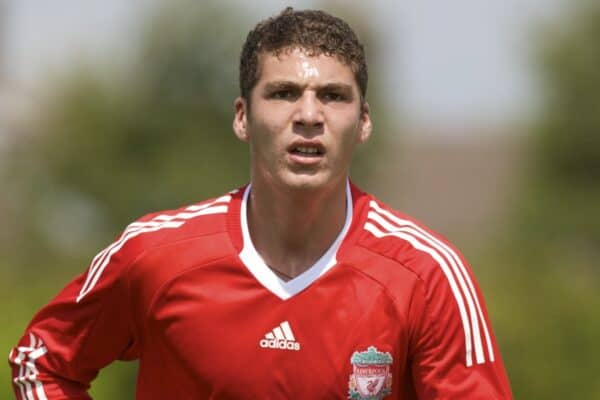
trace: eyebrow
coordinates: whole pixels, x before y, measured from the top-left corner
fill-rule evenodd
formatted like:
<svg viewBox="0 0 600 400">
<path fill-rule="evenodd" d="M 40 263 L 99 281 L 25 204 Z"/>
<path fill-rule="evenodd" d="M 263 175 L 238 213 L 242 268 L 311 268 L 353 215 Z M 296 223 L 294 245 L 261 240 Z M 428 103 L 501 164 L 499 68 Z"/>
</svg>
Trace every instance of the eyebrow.
<svg viewBox="0 0 600 400">
<path fill-rule="evenodd" d="M 341 83 L 328 83 L 318 88 L 318 90 L 327 90 L 338 91 L 347 93 L 352 94 L 352 86 L 347 84 Z"/>
<path fill-rule="evenodd" d="M 269 92 L 272 91 L 276 91 L 282 89 L 298 88 L 297 87 L 301 86 L 295 82 L 291 81 L 272 81 L 274 82 L 270 82 L 266 83 L 265 87 L 265 91 Z"/>
</svg>

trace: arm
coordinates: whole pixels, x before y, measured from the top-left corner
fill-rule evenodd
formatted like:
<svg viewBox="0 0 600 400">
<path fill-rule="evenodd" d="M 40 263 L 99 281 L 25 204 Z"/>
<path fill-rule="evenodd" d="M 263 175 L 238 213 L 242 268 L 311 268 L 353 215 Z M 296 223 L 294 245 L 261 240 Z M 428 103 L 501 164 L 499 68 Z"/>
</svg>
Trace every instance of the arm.
<svg viewBox="0 0 600 400">
<path fill-rule="evenodd" d="M 87 274 L 82 274 L 65 287 L 60 293 L 35 315 L 18 344 L 9 353 L 9 362 L 12 369 L 13 387 L 18 400 L 90 399 L 87 390 L 100 369 L 116 359 L 136 359 L 136 349 L 131 321 L 126 275 L 127 257 L 122 251 L 107 258 L 107 249 L 114 248 L 114 243 L 98 255 L 92 263 Z"/>
<path fill-rule="evenodd" d="M 443 264 L 429 270 L 428 274 L 422 277 L 411 306 L 411 317 L 415 323 L 411 345 L 411 363 L 414 386 L 419 399 L 449 400 L 454 399 L 485 400 L 509 400 L 513 398 L 508 380 L 489 321 L 481 293 L 469 267 L 462 257 L 450 247 L 446 247 L 448 251 L 441 251 L 439 260 Z"/>
</svg>

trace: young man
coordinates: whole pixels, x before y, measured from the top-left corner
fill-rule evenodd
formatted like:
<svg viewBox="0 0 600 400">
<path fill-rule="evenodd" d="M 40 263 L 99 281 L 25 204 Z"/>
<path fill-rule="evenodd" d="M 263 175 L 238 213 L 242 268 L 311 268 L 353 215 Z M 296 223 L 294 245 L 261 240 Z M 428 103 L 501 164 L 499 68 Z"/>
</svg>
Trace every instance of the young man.
<svg viewBox="0 0 600 400">
<path fill-rule="evenodd" d="M 148 215 L 128 226 L 120 237 L 94 258 L 87 272 L 75 280 L 34 317 L 21 341 L 10 353 L 15 391 L 18 399 L 86 399 L 89 384 L 100 369 L 116 359 L 140 359 L 137 399 L 512 399 L 510 389 L 478 286 L 466 262 L 445 239 L 348 183 L 349 166 L 355 147 L 370 138 L 371 122 L 366 98 L 367 73 L 363 47 L 346 23 L 323 12 L 286 10 L 278 16 L 261 22 L 249 35 L 242 51 L 240 71 L 241 96 L 235 101 L 234 131 L 251 149 L 251 184 L 224 196 L 177 210 Z"/>
</svg>

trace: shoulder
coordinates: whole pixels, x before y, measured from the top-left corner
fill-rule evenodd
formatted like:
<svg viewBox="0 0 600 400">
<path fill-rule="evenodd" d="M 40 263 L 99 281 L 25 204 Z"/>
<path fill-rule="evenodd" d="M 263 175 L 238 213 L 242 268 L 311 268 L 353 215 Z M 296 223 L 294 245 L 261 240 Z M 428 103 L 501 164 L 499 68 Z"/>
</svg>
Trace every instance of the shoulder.
<svg viewBox="0 0 600 400">
<path fill-rule="evenodd" d="M 136 247 L 142 250 L 148 247 L 163 245 L 173 242 L 189 239 L 194 237 L 207 235 L 225 230 L 225 217 L 229 209 L 230 202 L 235 191 L 201 202 L 171 210 L 165 210 L 145 215 L 127 226 L 121 235 L 121 239 L 131 243 L 132 247 Z"/>
<path fill-rule="evenodd" d="M 371 195 L 365 195 L 362 201 L 361 233 L 357 241 L 358 245 L 367 249 L 371 252 L 394 261 L 402 268 L 409 270 L 426 282 L 455 265 L 463 264 L 463 258 L 459 251 L 444 236 L 433 230 L 417 219 L 398 211 Z"/>
<path fill-rule="evenodd" d="M 111 246 L 116 247 L 122 247 L 125 252 L 137 255 L 154 247 L 168 245 L 176 242 L 221 232 L 226 229 L 225 217 L 228 211 L 233 192 L 225 195 L 175 209 L 150 213 L 127 225 L 119 237 Z"/>
<path fill-rule="evenodd" d="M 128 273 L 122 274 L 135 264 L 145 265 L 140 271 L 145 277 L 147 271 L 158 273 L 156 266 L 168 267 L 173 264 L 167 261 L 177 262 L 171 256 L 178 254 L 177 244 L 185 244 L 197 238 L 207 237 L 221 233 L 226 231 L 226 217 L 232 197 L 236 191 L 221 196 L 171 210 L 165 210 L 148 214 L 129 224 L 116 239 L 93 258 L 89 266 L 86 279 L 77 298 L 82 299 L 88 292 L 92 291 L 99 281 L 124 278 Z M 151 263 L 144 259 L 153 254 L 161 253 L 160 261 L 154 257 Z M 193 245 L 194 255 L 203 254 L 201 246 Z M 208 246 L 215 248 L 213 240 Z"/>
</svg>

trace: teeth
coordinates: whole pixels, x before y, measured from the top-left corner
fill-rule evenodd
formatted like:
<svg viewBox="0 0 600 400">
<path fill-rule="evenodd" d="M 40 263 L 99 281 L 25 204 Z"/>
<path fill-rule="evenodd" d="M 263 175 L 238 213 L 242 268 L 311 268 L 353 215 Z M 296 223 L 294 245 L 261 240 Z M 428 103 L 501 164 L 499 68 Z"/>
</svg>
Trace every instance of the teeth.
<svg viewBox="0 0 600 400">
<path fill-rule="evenodd" d="M 316 148 L 310 147 L 296 147 L 295 150 L 301 153 L 311 154 L 315 154 L 319 152 L 318 151 Z"/>
</svg>

